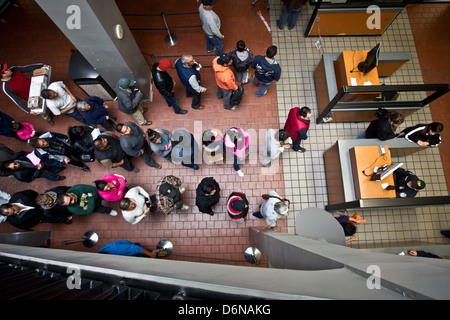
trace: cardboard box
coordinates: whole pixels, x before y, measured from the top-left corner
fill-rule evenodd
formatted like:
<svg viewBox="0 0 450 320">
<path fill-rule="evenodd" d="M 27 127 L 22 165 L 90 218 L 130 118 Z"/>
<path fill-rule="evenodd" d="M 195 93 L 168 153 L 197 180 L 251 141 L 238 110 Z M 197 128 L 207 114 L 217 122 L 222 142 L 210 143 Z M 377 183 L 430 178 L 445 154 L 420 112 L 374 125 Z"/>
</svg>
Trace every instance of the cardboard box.
<svg viewBox="0 0 450 320">
<path fill-rule="evenodd" d="M 43 75 L 48 77 L 49 78 L 50 78 L 51 72 L 51 68 L 49 67 L 42 67 L 44 68 L 36 69 L 33 72 L 33 76 L 39 76 Z"/>
</svg>

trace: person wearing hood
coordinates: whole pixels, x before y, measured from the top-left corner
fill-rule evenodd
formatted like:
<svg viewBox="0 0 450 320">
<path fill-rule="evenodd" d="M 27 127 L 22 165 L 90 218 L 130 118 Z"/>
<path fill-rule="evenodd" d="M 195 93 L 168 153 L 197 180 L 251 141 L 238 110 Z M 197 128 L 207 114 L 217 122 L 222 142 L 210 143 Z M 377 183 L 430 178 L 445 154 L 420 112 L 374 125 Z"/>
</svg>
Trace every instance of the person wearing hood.
<svg viewBox="0 0 450 320">
<path fill-rule="evenodd" d="M 288 117 L 283 130 L 287 130 L 293 142 L 293 150 L 303 154 L 307 150 L 300 146 L 302 140 L 307 140 L 307 131 L 309 130 L 311 115 L 312 117 L 311 109 L 305 106 L 301 108 L 297 107 L 293 108 L 289 111 Z"/>
<path fill-rule="evenodd" d="M 240 224 L 244 223 L 247 219 L 247 216 L 249 208 L 249 203 L 245 195 L 240 188 L 236 188 L 230 195 L 227 200 L 227 211 L 229 216 L 233 222 Z"/>
<path fill-rule="evenodd" d="M 238 106 L 230 106 L 230 99 L 233 91 L 239 89 L 236 83 L 234 74 L 230 67 L 233 63 L 232 57 L 230 53 L 226 53 L 219 56 L 215 57 L 212 63 L 216 82 L 218 87 L 217 92 L 217 99 L 224 99 L 224 108 L 228 110 L 235 110 Z"/>
<path fill-rule="evenodd" d="M 214 214 L 212 207 L 218 203 L 220 199 L 220 189 L 219 185 L 215 179 L 211 177 L 206 177 L 201 181 L 196 190 L 196 205 L 200 212 L 208 214 L 213 216 Z"/>
</svg>

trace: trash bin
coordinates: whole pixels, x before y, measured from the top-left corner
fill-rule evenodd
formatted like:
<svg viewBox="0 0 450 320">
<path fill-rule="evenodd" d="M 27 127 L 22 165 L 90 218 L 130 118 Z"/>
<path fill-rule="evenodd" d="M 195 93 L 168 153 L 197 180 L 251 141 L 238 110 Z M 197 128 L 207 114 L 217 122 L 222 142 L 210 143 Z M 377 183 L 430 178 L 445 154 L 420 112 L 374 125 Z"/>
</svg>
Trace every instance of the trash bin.
<svg viewBox="0 0 450 320">
<path fill-rule="evenodd" d="M 89 63 L 82 55 L 79 51 L 71 49 L 72 53 L 69 64 L 69 76 L 71 80 L 75 82 L 88 96 L 97 96 L 106 101 L 110 101 L 116 99 L 116 93 L 106 82 L 100 75 Z"/>
</svg>

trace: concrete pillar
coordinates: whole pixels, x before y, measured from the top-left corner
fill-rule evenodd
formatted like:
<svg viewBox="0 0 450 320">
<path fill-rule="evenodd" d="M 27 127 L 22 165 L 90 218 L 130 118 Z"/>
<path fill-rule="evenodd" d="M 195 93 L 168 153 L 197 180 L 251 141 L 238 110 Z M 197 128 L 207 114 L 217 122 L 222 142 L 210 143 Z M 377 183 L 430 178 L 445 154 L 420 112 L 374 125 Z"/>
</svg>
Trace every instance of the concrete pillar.
<svg viewBox="0 0 450 320">
<path fill-rule="evenodd" d="M 38 4 L 107 83 L 114 89 L 120 77 L 127 77 L 135 80 L 146 98 L 151 99 L 151 71 L 114 0 L 35 0 Z M 123 33 L 122 39 L 116 33 L 117 27 Z"/>
</svg>

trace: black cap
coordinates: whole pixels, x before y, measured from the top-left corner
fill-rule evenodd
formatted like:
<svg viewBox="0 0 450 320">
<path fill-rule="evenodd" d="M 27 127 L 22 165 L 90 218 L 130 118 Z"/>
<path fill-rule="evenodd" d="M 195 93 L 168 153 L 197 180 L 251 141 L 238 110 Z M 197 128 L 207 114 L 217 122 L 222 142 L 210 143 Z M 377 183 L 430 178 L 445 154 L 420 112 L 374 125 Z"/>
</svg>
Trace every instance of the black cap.
<svg viewBox="0 0 450 320">
<path fill-rule="evenodd" d="M 159 190 L 162 194 L 168 197 L 173 198 L 176 196 L 176 191 L 174 187 L 167 183 L 162 183 L 159 189 Z"/>
</svg>

